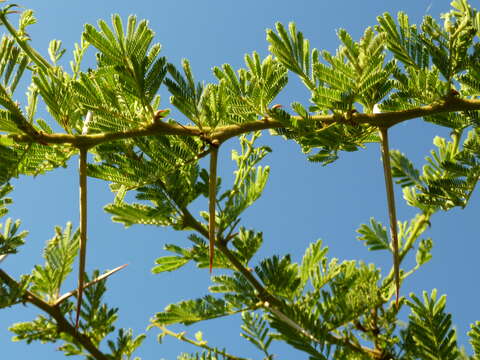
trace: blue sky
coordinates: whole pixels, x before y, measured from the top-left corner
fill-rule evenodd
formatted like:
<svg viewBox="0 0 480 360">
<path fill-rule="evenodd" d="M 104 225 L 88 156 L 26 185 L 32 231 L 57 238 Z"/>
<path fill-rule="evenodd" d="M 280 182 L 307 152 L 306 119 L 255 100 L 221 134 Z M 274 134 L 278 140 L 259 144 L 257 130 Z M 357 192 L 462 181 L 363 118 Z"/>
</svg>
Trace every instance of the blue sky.
<svg viewBox="0 0 480 360">
<path fill-rule="evenodd" d="M 338 45 L 336 29 L 345 28 L 358 40 L 366 27 L 375 25 L 377 16 L 386 11 L 395 14 L 401 10 L 408 13 L 412 22 L 418 22 L 427 13 L 437 16 L 448 9 L 450 1 L 422 0 L 397 2 L 380 0 L 359 1 L 349 0 L 323 1 L 251 1 L 234 2 L 227 0 L 193 1 L 102 1 L 24 0 L 21 5 L 35 10 L 39 22 L 29 29 L 34 45 L 45 53 L 50 39 L 62 39 L 69 59 L 74 42 L 78 42 L 85 22 L 95 24 L 98 19 L 109 20 L 111 13 L 118 13 L 125 19 L 130 13 L 148 19 L 168 61 L 178 65 L 183 57 L 189 59 L 197 80 L 212 81 L 211 68 L 229 62 L 235 69 L 243 65 L 243 55 L 257 50 L 263 57 L 268 53 L 265 31 L 279 21 L 285 24 L 293 20 L 315 48 L 334 51 Z M 271 167 L 270 180 L 261 199 L 244 214 L 242 225 L 264 233 L 263 255 L 289 253 L 298 262 L 309 243 L 321 237 L 330 248 L 329 256 L 341 259 L 356 259 L 375 263 L 384 270 L 390 267 L 391 259 L 384 254 L 371 253 L 357 240 L 355 230 L 372 216 L 387 224 L 383 176 L 378 145 L 374 144 L 361 152 L 343 154 L 339 161 L 326 167 L 308 162 L 296 144 L 265 134 L 262 141 L 273 148 L 273 153 L 263 161 Z M 108 304 L 120 308 L 118 326 L 133 329 L 135 334 L 144 331 L 150 317 L 170 303 L 206 294 L 210 281 L 208 270 L 197 270 L 189 266 L 175 273 L 152 275 L 150 271 L 166 242 L 184 244 L 187 233 L 176 233 L 167 229 L 138 226 L 125 230 L 122 225 L 113 223 L 101 208 L 113 199 L 106 183 L 89 178 L 90 213 L 87 269 L 111 269 L 126 262 L 130 265 L 109 280 Z M 458 330 L 459 341 L 469 349 L 466 336 L 470 324 L 480 318 L 476 260 L 480 248 L 476 223 L 479 211 L 479 199 L 476 191 L 468 208 L 435 215 L 427 235 L 434 239 L 433 260 L 403 285 L 402 294 L 437 288 L 439 292 L 448 294 L 448 309 Z M 53 236 L 53 227 L 71 221 L 77 226 L 78 193 L 74 159 L 68 169 L 59 169 L 45 176 L 15 180 L 14 204 L 9 215 L 22 220 L 22 228 L 31 231 L 26 243 L 18 255 L 9 257 L 1 266 L 16 276 L 30 272 L 33 265 L 42 261 L 41 252 L 46 240 Z M 7 327 L 14 322 L 31 320 L 37 313 L 36 309 L 20 306 L 0 312 L 0 358 L 10 358 L 63 359 L 63 354 L 55 350 L 56 345 L 12 343 Z M 400 149 L 420 166 L 431 148 L 434 134 L 448 136 L 447 132 L 417 119 L 395 127 L 391 132 L 391 147 Z M 260 359 L 261 354 L 239 336 L 238 321 L 216 320 L 186 329 L 191 336 L 200 328 L 211 345 L 227 348 L 233 354 Z M 147 339 L 136 355 L 145 359 L 175 359 L 178 353 L 196 350 L 172 339 L 157 344 L 155 330 L 149 330 Z M 306 102 L 309 96 L 292 75 L 289 84 L 277 101 L 287 108 L 292 101 Z M 229 151 L 238 145 L 231 140 L 220 155 L 220 174 L 227 182 L 232 180 L 233 163 Z M 412 218 L 416 211 L 405 205 L 397 187 L 398 217 L 403 221 Z M 277 359 L 306 358 L 286 346 L 278 346 Z M 163 91 L 162 106 L 169 107 L 167 94 Z M 73 276 L 68 286 L 74 287 L 76 281 Z M 42 108 L 40 115 L 49 119 Z M 204 210 L 207 203 L 198 205 Z"/>
</svg>

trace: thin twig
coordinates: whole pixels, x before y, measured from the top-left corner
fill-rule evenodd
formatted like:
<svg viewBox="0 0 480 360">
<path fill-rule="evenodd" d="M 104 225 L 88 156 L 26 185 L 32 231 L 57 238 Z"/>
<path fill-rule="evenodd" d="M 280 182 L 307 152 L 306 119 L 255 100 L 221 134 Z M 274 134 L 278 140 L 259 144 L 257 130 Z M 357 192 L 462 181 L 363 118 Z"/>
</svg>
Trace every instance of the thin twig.
<svg viewBox="0 0 480 360">
<path fill-rule="evenodd" d="M 2 254 L 4 255 L 0 255 L 0 264 L 4 259 L 5 261 L 5 258 L 9 255 L 7 254 Z"/>
<path fill-rule="evenodd" d="M 388 128 L 380 128 L 381 146 L 382 159 L 384 171 L 385 182 L 389 216 L 390 224 L 390 231 L 392 240 L 394 272 L 396 293 L 396 303 L 397 309 L 399 304 L 400 278 L 400 265 L 399 250 L 397 226 L 396 208 L 395 204 L 393 183 L 389 151 Z"/>
<path fill-rule="evenodd" d="M 195 341 L 186 337 L 184 332 L 180 333 L 176 333 L 170 330 L 164 326 L 159 326 L 163 333 L 170 336 L 174 337 L 180 340 L 193 345 L 207 350 L 215 354 L 221 355 L 228 359 L 233 360 L 250 360 L 248 359 L 232 355 L 222 350 L 208 346 L 206 341 Z"/>
</svg>

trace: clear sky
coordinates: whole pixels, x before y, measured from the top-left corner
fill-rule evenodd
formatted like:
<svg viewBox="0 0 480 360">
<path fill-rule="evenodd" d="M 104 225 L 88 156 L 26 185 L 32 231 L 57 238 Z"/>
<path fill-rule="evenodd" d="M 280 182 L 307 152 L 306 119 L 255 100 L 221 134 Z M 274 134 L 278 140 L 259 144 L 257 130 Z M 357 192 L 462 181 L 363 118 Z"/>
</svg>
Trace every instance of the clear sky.
<svg viewBox="0 0 480 360">
<path fill-rule="evenodd" d="M 148 19 L 168 61 L 178 65 L 182 57 L 190 60 L 197 80 L 212 81 L 212 66 L 230 63 L 235 69 L 243 65 L 243 55 L 257 50 L 262 56 L 267 54 L 265 31 L 279 21 L 285 24 L 293 20 L 315 48 L 334 51 L 338 45 L 336 30 L 345 28 L 358 40 L 366 27 L 375 25 L 377 16 L 387 11 L 394 15 L 401 10 L 408 13 L 412 22 L 418 22 L 426 13 L 436 17 L 450 8 L 447 0 L 364 1 L 350 0 L 322 1 L 247 0 L 236 2 L 230 0 L 178 1 L 129 0 L 105 1 L 23 0 L 21 5 L 35 10 L 39 22 L 29 30 L 35 46 L 45 53 L 50 39 L 62 39 L 69 59 L 74 42 L 78 42 L 85 22 L 95 24 L 98 19 L 109 20 L 111 13 L 118 13 L 125 19 L 130 13 Z M 330 248 L 329 256 L 374 262 L 386 272 L 392 260 L 384 254 L 370 253 L 356 238 L 355 230 L 372 216 L 386 224 L 387 220 L 383 176 L 378 145 L 373 145 L 360 152 L 343 154 L 339 161 L 326 167 L 308 162 L 296 144 L 266 134 L 262 141 L 273 147 L 273 153 L 263 161 L 271 167 L 270 179 L 262 198 L 246 212 L 241 225 L 264 233 L 265 244 L 260 254 L 290 254 L 298 262 L 309 243 L 321 237 Z M 210 282 L 208 270 L 197 270 L 190 266 L 173 273 L 152 276 L 150 271 L 156 258 L 165 254 L 162 249 L 165 243 L 185 243 L 187 233 L 176 233 L 167 229 L 139 226 L 125 230 L 122 225 L 111 222 L 102 207 L 113 199 L 106 184 L 95 179 L 89 179 L 90 213 L 87 269 L 107 270 L 128 262 L 128 267 L 109 279 L 108 304 L 120 308 L 118 326 L 133 329 L 135 334 L 145 331 L 150 317 L 170 303 L 205 295 Z M 440 294 L 448 294 L 447 306 L 458 330 L 459 340 L 470 351 L 466 336 L 470 323 L 480 319 L 477 255 L 480 249 L 477 227 L 480 200 L 476 191 L 468 208 L 435 215 L 427 235 L 434 239 L 433 260 L 403 284 L 402 294 L 437 288 Z M 22 228 L 30 231 L 27 242 L 18 255 L 10 256 L 1 266 L 15 276 L 30 272 L 34 264 L 42 262 L 41 253 L 46 240 L 53 236 L 53 227 L 71 221 L 78 226 L 78 196 L 75 158 L 68 169 L 60 169 L 35 179 L 23 177 L 15 181 L 14 203 L 9 216 L 22 219 Z M 38 310 L 28 307 L 19 306 L 0 311 L 0 359 L 64 359 L 63 353 L 56 351 L 56 345 L 12 343 L 7 327 L 14 322 L 32 320 Z M 404 152 L 420 166 L 431 148 L 434 134 L 449 136 L 447 132 L 417 119 L 397 126 L 391 132 L 391 146 Z M 232 354 L 260 359 L 261 355 L 239 335 L 238 321 L 216 320 L 184 329 L 191 335 L 201 328 L 211 346 L 225 346 Z M 137 354 L 144 359 L 175 359 L 177 354 L 196 350 L 172 339 L 157 344 L 154 328 Z M 291 75 L 291 81 L 277 102 L 288 108 L 292 101 L 307 102 L 308 95 Z M 233 163 L 229 151 L 238 145 L 231 140 L 220 155 L 220 174 L 227 183 L 232 180 Z M 405 205 L 398 187 L 399 220 L 409 220 L 416 212 Z M 282 346 L 273 349 L 278 359 L 305 358 L 289 348 Z M 161 106 L 169 107 L 168 96 L 164 91 Z M 74 287 L 77 281 L 73 276 L 68 285 Z M 199 209 L 207 209 L 207 203 L 198 203 Z M 48 117 L 42 108 L 41 116 Z"/>
</svg>

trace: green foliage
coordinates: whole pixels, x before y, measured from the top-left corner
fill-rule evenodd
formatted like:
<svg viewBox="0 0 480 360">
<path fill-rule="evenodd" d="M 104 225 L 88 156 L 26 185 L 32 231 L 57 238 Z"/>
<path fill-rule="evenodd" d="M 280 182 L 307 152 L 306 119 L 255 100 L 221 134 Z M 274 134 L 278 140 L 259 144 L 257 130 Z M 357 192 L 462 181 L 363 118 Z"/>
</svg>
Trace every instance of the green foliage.
<svg viewBox="0 0 480 360">
<path fill-rule="evenodd" d="M 372 29 L 367 29 L 361 41 L 354 43 L 349 34 L 343 29 L 339 30 L 338 35 L 343 44 L 334 56 L 325 50 L 322 55 L 327 64 L 320 62 L 318 50 L 313 50 L 309 55 L 309 44 L 301 32 L 297 32 L 294 23 L 290 24 L 288 33 L 282 25 L 277 23 L 278 36 L 271 30 L 267 30 L 267 39 L 270 43 L 270 51 L 290 70 L 299 76 L 311 93 L 311 105 L 309 110 L 315 114 L 325 114 L 331 112 L 347 122 L 351 119 L 356 103 L 363 105 L 366 113 L 373 112 L 373 106 L 385 97 L 393 88 L 394 83 L 389 77 L 397 68 L 395 62 L 384 63 L 385 54 L 382 52 L 384 36 L 376 35 Z M 318 152 L 309 156 L 309 160 L 321 163 L 325 165 L 338 159 L 338 151 L 356 151 L 366 143 L 378 141 L 375 129 L 369 126 L 349 126 L 338 124 L 328 126 L 313 121 L 302 105 L 295 103 L 291 106 L 303 119 L 301 124 L 290 121 L 292 128 L 287 131 L 280 131 L 281 134 L 298 142 L 306 154 L 318 147 Z"/>
<path fill-rule="evenodd" d="M 155 33 L 148 27 L 148 23 L 145 19 L 138 23 L 135 16 L 129 16 L 125 31 L 120 16 L 117 14 L 112 16 L 112 29 L 103 21 L 98 22 L 100 31 L 87 23 L 82 37 L 100 51 L 97 57 L 99 68 L 96 76 L 115 79 L 118 85 L 117 89 L 121 91 L 122 95 L 128 98 L 133 97 L 133 101 L 139 101 L 142 107 L 146 106 L 152 116 L 152 109 L 148 109 L 160 86 L 166 73 L 164 58 L 158 58 L 161 46 L 157 44 L 151 45 Z"/>
<path fill-rule="evenodd" d="M 40 341 L 43 343 L 52 342 L 56 342 L 58 337 L 58 330 L 56 324 L 52 321 L 43 315 L 39 315 L 34 321 L 28 322 L 17 323 L 11 326 L 9 330 L 16 334 L 13 339 L 13 341 L 24 341 L 28 344 L 34 341 Z"/>
<path fill-rule="evenodd" d="M 253 313 L 249 311 L 242 312 L 242 317 L 243 325 L 240 326 L 243 331 L 240 335 L 250 342 L 261 351 L 265 354 L 265 359 L 270 359 L 274 356 L 269 354 L 268 349 L 273 339 L 269 333 L 269 329 L 267 321 L 263 318 L 257 313 Z"/>
<path fill-rule="evenodd" d="M 103 297 L 106 291 L 105 280 L 95 282 L 84 290 L 85 301 L 82 306 L 80 328 L 89 338 L 95 346 L 99 346 L 102 341 L 115 331 L 114 323 L 117 319 L 117 309 L 109 308 L 103 301 Z M 14 341 L 25 341 L 29 343 L 34 341 L 49 342 L 56 342 L 61 339 L 63 343 L 59 348 L 66 356 L 79 355 L 85 355 L 82 344 L 72 334 L 59 332 L 59 326 L 55 318 L 39 315 L 33 321 L 18 323 L 11 326 L 10 330 L 15 334 Z M 146 335 L 141 334 L 134 338 L 131 329 L 119 329 L 115 340 L 107 340 L 107 344 L 111 352 L 109 356 L 113 359 L 133 359 L 132 354 L 143 341 Z M 68 300 L 64 300 L 56 306 L 60 314 L 72 316 L 74 311 L 74 304 Z M 38 277 L 33 277 L 24 283 L 33 282 L 32 291 L 38 286 Z M 94 271 L 91 277 L 86 276 L 86 283 L 99 277 L 99 271 Z M 24 292 L 28 285 L 24 285 Z M 86 359 L 93 359 L 90 355 Z M 55 242 L 55 238 L 49 242 Z"/>
<path fill-rule="evenodd" d="M 182 301 L 180 303 L 168 305 L 163 312 L 157 313 L 152 321 L 152 325 L 159 326 L 163 326 L 171 324 L 180 323 L 187 325 L 200 321 L 210 319 L 226 316 L 238 311 L 231 304 L 222 299 L 216 298 L 210 295 L 205 296 L 205 297 L 193 300 Z"/>
<path fill-rule="evenodd" d="M 319 240 L 310 244 L 299 263 L 290 255 L 262 254 L 263 233 L 241 226 L 241 215 L 262 196 L 271 170 L 260 163 L 272 149 L 255 144 L 264 129 L 297 142 L 309 160 L 325 165 L 338 160 L 342 151 L 356 151 L 379 139 L 378 132 L 423 113 L 425 122 L 450 129 L 451 139 L 434 137 L 434 147 L 420 171 L 401 151 L 391 150 L 392 175 L 402 187 L 406 202 L 420 211 L 409 221 L 398 221 L 393 230 L 398 232 L 399 262 L 403 267 L 410 253 L 415 264 L 399 273 L 402 282 L 430 260 L 433 241 L 423 236 L 435 211 L 467 206 L 480 178 L 480 116 L 478 98 L 480 90 L 480 14 L 464 0 L 454 0 L 451 11 L 442 15 L 443 25 L 426 15 L 420 25 L 411 24 L 406 14 L 400 12 L 395 20 L 388 12 L 378 17 L 378 25 L 366 29 L 358 42 L 341 27 L 337 33 L 340 43 L 335 53 L 313 49 L 294 23 L 267 31 L 270 54 L 262 59 L 256 51 L 244 57 L 246 67 L 236 70 L 228 64 L 213 68 L 214 83 L 196 81 L 189 60 L 183 59 L 180 70 L 160 55 L 161 47 L 147 21 L 131 16 L 125 21 L 113 14 L 110 25 L 101 19 L 96 26 L 86 24 L 79 44 L 75 45 L 69 73 L 61 65 L 65 50 L 59 40 L 50 41 L 47 59 L 31 46 L 28 27 L 37 22 L 31 9 L 21 12 L 17 28 L 8 20 L 18 7 L 10 4 L 0 11 L 0 21 L 7 32 L 0 41 L 0 218 L 7 213 L 11 179 L 21 175 L 36 176 L 68 164 L 71 157 L 86 149 L 94 158 L 88 166 L 88 175 L 108 182 L 115 197 L 104 209 L 126 227 L 138 224 L 159 226 L 188 231 L 189 246 L 167 243 L 151 271 L 156 274 L 179 270 L 190 262 L 202 269 L 209 266 L 209 240 L 218 248 L 213 264 L 216 271 L 207 295 L 170 304 L 152 318 L 150 327 L 161 328 L 160 340 L 167 334 L 202 349 L 197 354 L 180 354 L 179 359 L 243 359 L 208 345 L 199 331 L 193 340 L 165 329 L 165 325 L 185 325 L 241 314 L 241 336 L 260 350 L 265 359 L 273 359 L 273 340 L 287 343 L 313 359 L 468 359 L 458 348 L 450 314 L 446 313 L 446 297 L 424 293 L 422 300 L 413 294 L 394 303 L 394 271 L 383 272 L 373 264 L 327 257 L 329 249 Z M 48 241 L 43 254 L 45 262 L 16 281 L 0 268 L 0 309 L 28 302 L 48 313 L 10 327 L 17 341 L 63 342 L 59 348 L 64 354 L 116 360 L 131 360 L 146 335 L 134 336 L 130 329 L 115 329 L 119 309 L 108 307 L 104 300 L 107 287 L 98 270 L 87 276 L 78 330 L 73 328 L 74 306 L 70 299 L 78 290 L 61 294 L 63 284 L 71 272 L 79 244 L 80 233 L 69 222 L 64 229 L 56 226 L 54 237 Z M 231 184 L 216 179 L 215 193 L 210 195 L 210 174 L 201 159 L 218 147 L 222 152 L 230 138 L 238 137 L 240 150 L 231 150 L 236 167 Z M 390 258 L 393 247 L 385 226 L 372 217 L 369 223 L 360 225 L 358 238 L 372 251 L 385 250 Z M 299 77 L 310 95 L 310 104 L 295 100 L 289 109 L 274 102 L 288 82 L 289 71 Z M 19 232 L 20 222 L 7 219 L 0 235 L 0 260 L 23 244 L 27 232 Z M 169 109 L 160 110 L 160 91 L 163 84 L 170 93 L 170 103 L 186 118 L 182 121 L 167 119 Z M 469 333 L 475 358 L 480 358 L 480 322 L 476 322 Z M 24 108 L 16 99 L 18 86 L 27 74 L 31 77 Z M 84 57 L 90 49 L 97 53 L 95 67 L 84 72 Z M 36 114 L 39 103 L 46 105 L 50 119 L 39 119 Z M 216 208 L 193 216 L 190 210 L 212 205 L 214 195 Z M 401 309 L 411 312 L 403 328 L 399 329 Z M 214 216 L 216 230 L 213 239 L 209 236 L 209 220 Z M 136 197 L 130 202 L 129 191 Z"/>
<path fill-rule="evenodd" d="M 2 85 L 8 94 L 13 94 L 29 62 L 28 57 L 21 50 L 18 46 L 15 46 L 15 41 L 11 38 L 5 35 L 4 34 L 0 42 L 0 72 L 2 81 Z"/>
<path fill-rule="evenodd" d="M 109 340 L 108 345 L 111 351 L 111 355 L 113 359 L 139 360 L 141 359 L 138 357 L 132 358 L 133 353 L 142 343 L 145 339 L 145 335 L 141 334 L 134 338 L 131 329 L 126 331 L 123 329 L 119 329 L 117 337 L 116 342 Z"/>
<path fill-rule="evenodd" d="M 273 53 L 286 68 L 299 75 L 306 86 L 311 89 L 316 88 L 316 80 L 313 76 L 312 71 L 313 66 L 319 63 L 318 52 L 315 48 L 310 54 L 310 48 L 309 41 L 303 37 L 302 33 L 297 31 L 295 23 L 289 23 L 288 32 L 281 23 L 276 23 L 276 29 L 278 34 L 271 30 L 267 30 L 267 39 L 270 44 L 269 51 Z"/>
<path fill-rule="evenodd" d="M 393 175 L 398 178 L 397 182 L 404 187 L 404 197 L 409 205 L 421 208 L 425 213 L 432 213 L 440 209 L 446 210 L 458 206 L 462 208 L 466 206 L 477 184 L 480 175 L 478 161 L 477 130 L 475 129 L 469 132 L 463 144 L 463 149 L 459 149 L 460 133 L 453 133 L 451 142 L 439 137 L 435 137 L 434 141 L 437 151 L 431 151 L 431 156 L 426 158 L 427 162 L 421 174 L 405 156 L 399 152 L 391 152 Z"/>
<path fill-rule="evenodd" d="M 12 286 L 8 284 L 3 281 L 0 281 L 0 309 L 1 309 L 13 306 L 23 302 L 23 297 L 30 283 L 30 276 L 22 276 L 19 282 L 17 282 L 16 286 Z"/>
<path fill-rule="evenodd" d="M 471 329 L 468 333 L 468 334 L 470 338 L 470 342 L 474 351 L 474 359 L 478 359 L 478 358 L 480 354 L 480 322 L 478 321 L 474 323 L 476 324 L 471 324 Z"/>
<path fill-rule="evenodd" d="M 207 350 L 209 351 L 204 351 L 200 353 L 196 353 L 192 354 L 184 353 L 180 354 L 177 358 L 177 360 L 225 360 L 229 359 L 229 356 L 223 354 L 218 352 L 215 350 Z"/>
<path fill-rule="evenodd" d="M 413 294 L 411 296 L 412 300 L 407 302 L 412 311 L 409 317 L 410 321 L 404 335 L 405 341 L 410 343 L 415 346 L 408 346 L 409 355 L 422 359 L 457 359 L 458 353 L 456 338 L 456 332 L 452 327 L 452 322 L 450 314 L 445 313 L 446 298 L 445 294 L 437 300 L 437 291 L 433 290 L 430 296 L 425 291 L 423 295 L 423 302 Z"/>
<path fill-rule="evenodd" d="M 165 244 L 164 249 L 176 255 L 164 256 L 156 259 L 156 266 L 152 268 L 152 272 L 156 274 L 167 271 L 173 271 L 182 267 L 193 260 L 199 268 L 207 268 L 209 265 L 209 257 L 207 241 L 193 234 L 188 237 L 193 244 L 192 248 L 183 248 L 174 244 Z M 260 248 L 263 241 L 262 234 L 244 228 L 240 228 L 238 233 L 231 241 L 233 247 L 231 250 L 238 261 L 247 266 L 250 260 Z M 232 269 L 231 263 L 220 253 L 214 258 L 213 268 L 219 268 Z"/>
<path fill-rule="evenodd" d="M 257 266 L 254 268 L 256 273 L 269 292 L 277 294 L 278 297 L 292 300 L 300 284 L 300 279 L 298 276 L 298 265 L 291 262 L 289 255 L 280 259 L 277 255 L 272 257 L 265 259 Z"/>
<path fill-rule="evenodd" d="M 390 249 L 389 239 L 387 235 L 386 228 L 379 223 L 375 221 L 372 217 L 370 220 L 370 226 L 362 223 L 361 227 L 356 231 L 363 236 L 358 237 L 359 240 L 364 241 L 366 246 L 372 251 L 377 250 L 386 250 Z"/>
<path fill-rule="evenodd" d="M 6 184 L 0 187 L 0 217 L 2 217 L 6 214 L 8 213 L 7 205 L 11 204 L 12 203 L 12 199 L 5 196 L 7 195 L 13 190 L 13 186 L 10 185 L 10 184 Z"/>
<path fill-rule="evenodd" d="M 0 230 L 3 226 L 3 233 L 4 234 L 0 233 L 0 255 L 11 254 L 16 253 L 19 246 L 23 245 L 25 241 L 24 238 L 28 235 L 28 231 L 23 231 L 17 234 L 20 226 L 20 220 L 13 222 L 9 217 L 2 226 L 0 223 Z"/>
<path fill-rule="evenodd" d="M 253 134 L 250 140 L 245 136 L 240 136 L 241 155 L 236 150 L 232 150 L 232 159 L 237 163 L 237 169 L 235 172 L 235 178 L 231 189 L 222 194 L 219 199 L 224 209 L 219 215 L 219 226 L 220 232 L 239 221 L 239 216 L 260 197 L 265 187 L 269 174 L 270 167 L 255 166 L 272 150 L 267 146 L 258 147 L 254 147 L 254 143 L 259 137 L 261 133 L 258 132 Z"/>
<path fill-rule="evenodd" d="M 261 61 L 258 54 L 255 52 L 251 55 L 245 55 L 245 61 L 247 68 L 238 70 L 237 75 L 229 64 L 222 65 L 222 69 L 214 67 L 214 73 L 229 96 L 231 104 L 227 112 L 231 113 L 235 116 L 232 120 L 236 122 L 242 122 L 256 120 L 257 115 L 267 114 L 271 103 L 279 93 L 286 85 L 288 80 L 286 68 L 278 61 L 270 56 Z"/>
<path fill-rule="evenodd" d="M 32 273 L 32 291 L 42 297 L 46 302 L 53 303 L 57 300 L 60 295 L 61 286 L 64 281 L 71 272 L 74 260 L 78 251 L 79 243 L 79 231 L 72 233 L 72 223 L 67 223 L 64 231 L 59 227 L 55 227 L 55 236 L 47 242 L 43 255 L 45 262 L 44 266 L 36 265 Z"/>
<path fill-rule="evenodd" d="M 185 227 L 182 217 L 182 208 L 187 206 L 199 196 L 206 193 L 208 179 L 205 175 L 205 171 L 200 171 L 196 163 L 201 144 L 192 139 L 179 137 L 156 136 L 138 140 L 134 143 L 121 143 L 98 147 L 98 159 L 103 162 L 98 165 L 89 164 L 88 169 L 89 176 L 111 181 L 113 190 L 118 191 L 122 186 L 127 190 L 137 190 L 137 200 L 148 201 L 152 204 L 148 205 L 138 203 L 128 204 L 123 201 L 123 197 L 118 197 L 114 203 L 106 206 L 105 210 L 113 214 L 115 220 L 123 223 L 127 226 L 134 224 L 152 224 L 162 226 L 174 226 L 180 229 Z"/>
</svg>

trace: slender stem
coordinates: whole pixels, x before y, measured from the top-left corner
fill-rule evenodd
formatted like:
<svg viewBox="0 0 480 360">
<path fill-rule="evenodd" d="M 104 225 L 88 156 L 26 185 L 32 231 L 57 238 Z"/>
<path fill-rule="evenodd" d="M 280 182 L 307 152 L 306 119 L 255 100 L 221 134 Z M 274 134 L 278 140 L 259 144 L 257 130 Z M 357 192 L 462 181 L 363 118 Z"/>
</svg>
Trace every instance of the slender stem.
<svg viewBox="0 0 480 360">
<path fill-rule="evenodd" d="M 79 165 L 79 187 L 80 209 L 80 239 L 79 262 L 78 288 L 77 309 L 75 328 L 78 329 L 80 316 L 84 284 L 84 279 L 86 260 L 87 230 L 87 176 L 86 172 L 87 164 L 87 148 L 81 146 L 80 150 Z"/>
<path fill-rule="evenodd" d="M 401 253 L 399 255 L 399 259 L 400 263 L 401 263 L 406 255 L 409 251 L 413 245 L 415 241 L 423 230 L 424 226 L 427 226 L 430 220 L 430 214 L 421 214 L 409 236 L 405 242 L 404 246 Z"/>
<path fill-rule="evenodd" d="M 390 231 L 392 240 L 394 272 L 396 293 L 396 304 L 398 309 L 400 285 L 400 268 L 399 250 L 397 226 L 396 208 L 395 204 L 393 183 L 389 151 L 388 130 L 387 128 L 381 127 L 380 129 L 381 145 L 382 159 L 384 171 L 385 182 L 389 216 L 390 222 Z"/>
<path fill-rule="evenodd" d="M 160 328 L 164 334 L 174 337 L 180 340 L 201 348 L 205 349 L 209 351 L 223 356 L 228 359 L 233 360 L 247 360 L 246 358 L 238 357 L 230 354 L 225 351 L 214 348 L 208 346 L 206 341 L 195 341 L 186 337 L 184 332 L 180 333 L 176 333 L 161 325 Z"/>
<path fill-rule="evenodd" d="M 110 358 L 99 350 L 92 342 L 89 337 L 79 332 L 75 327 L 71 325 L 61 312 L 58 306 L 49 304 L 31 292 L 27 290 L 22 297 L 23 301 L 30 303 L 42 310 L 53 318 L 57 324 L 58 330 L 71 336 L 79 343 L 97 360 L 109 360 Z M 0 268 L 0 279 L 4 281 L 8 286 L 17 289 L 21 286 L 4 271 Z"/>
<path fill-rule="evenodd" d="M 211 145 L 210 162 L 209 190 L 209 265 L 210 273 L 212 273 L 216 235 L 215 230 L 216 208 L 216 196 L 217 174 L 218 147 L 214 145 Z"/>
</svg>

